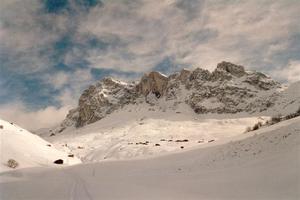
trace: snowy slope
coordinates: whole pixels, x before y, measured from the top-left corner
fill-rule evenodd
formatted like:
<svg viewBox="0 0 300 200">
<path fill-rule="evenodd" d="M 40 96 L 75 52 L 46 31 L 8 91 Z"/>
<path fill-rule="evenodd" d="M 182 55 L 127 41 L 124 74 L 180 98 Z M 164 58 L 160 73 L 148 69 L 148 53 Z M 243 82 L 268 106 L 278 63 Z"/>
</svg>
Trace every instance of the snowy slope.
<svg viewBox="0 0 300 200">
<path fill-rule="evenodd" d="M 275 100 L 275 105 L 266 112 L 266 113 L 276 115 L 276 114 L 280 114 L 284 115 L 289 114 L 300 108 L 300 81 L 293 83 L 288 86 L 287 86 L 281 91 L 277 100 L 276 102 Z"/>
<path fill-rule="evenodd" d="M 152 159 L 145 159 L 125 161 L 109 161 L 84 165 L 71 166 L 64 170 L 50 169 L 31 169 L 2 173 L 0 177 L 0 199 L 115 199 L 161 199 L 165 200 L 170 199 L 206 199 L 231 199 L 248 200 L 284 199 L 291 200 L 300 198 L 300 175 L 299 171 L 300 163 L 300 118 L 298 117 L 266 128 L 213 143 L 204 145 L 198 149 L 167 155 Z"/>
<path fill-rule="evenodd" d="M 80 160 L 74 157 L 73 158 L 69 157 L 67 153 L 58 150 L 53 147 L 53 145 L 37 136 L 18 126 L 10 123 L 0 119 L 0 124 L 2 127 L 0 130 L 0 150 L 1 148 L 0 157 L 0 171 L 12 169 L 7 167 L 7 162 L 10 158 L 16 160 L 19 164 L 18 168 L 32 167 L 39 166 L 54 166 L 53 161 L 59 159 L 63 159 L 66 165 L 76 164 L 81 162 Z"/>
<path fill-rule="evenodd" d="M 193 112 L 189 106 L 183 104 L 175 111 L 160 112 L 158 107 L 153 106 L 149 111 L 147 105 L 141 105 L 130 105 L 123 107 L 123 109 L 115 112 L 100 121 L 76 129 L 71 127 L 62 132 L 50 137 L 49 134 L 42 136 L 47 140 L 53 143 L 58 149 L 70 151 L 80 158 L 85 162 L 96 162 L 109 159 L 124 159 L 157 155 L 172 151 L 181 151 L 185 149 L 202 145 L 238 135 L 243 134 L 248 126 L 252 126 L 259 121 L 264 122 L 269 117 L 243 117 L 236 115 L 220 115 L 216 116 L 202 115 L 198 115 Z"/>
</svg>

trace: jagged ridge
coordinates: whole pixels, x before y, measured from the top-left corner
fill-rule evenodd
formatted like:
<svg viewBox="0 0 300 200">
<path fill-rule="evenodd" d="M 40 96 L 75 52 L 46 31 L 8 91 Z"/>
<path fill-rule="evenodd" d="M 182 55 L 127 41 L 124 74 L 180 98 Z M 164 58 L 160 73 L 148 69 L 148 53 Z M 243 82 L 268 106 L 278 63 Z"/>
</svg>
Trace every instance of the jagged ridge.
<svg viewBox="0 0 300 200">
<path fill-rule="evenodd" d="M 184 69 L 180 72 L 172 74 L 168 77 L 158 72 L 151 72 L 144 75 L 138 83 L 126 83 L 110 78 L 105 78 L 84 91 L 79 100 L 78 107 L 70 111 L 61 126 L 60 131 L 69 126 L 73 126 L 80 127 L 97 121 L 128 104 L 138 104 L 145 103 L 150 106 L 159 106 L 162 102 L 168 105 L 166 109 L 172 109 L 176 110 L 177 105 L 183 103 L 187 104 L 197 113 L 217 113 L 258 112 L 265 110 L 273 105 L 278 95 L 276 91 L 281 85 L 262 73 L 246 71 L 243 66 L 237 65 L 227 62 L 221 62 L 213 72 L 199 68 L 192 71 Z"/>
</svg>

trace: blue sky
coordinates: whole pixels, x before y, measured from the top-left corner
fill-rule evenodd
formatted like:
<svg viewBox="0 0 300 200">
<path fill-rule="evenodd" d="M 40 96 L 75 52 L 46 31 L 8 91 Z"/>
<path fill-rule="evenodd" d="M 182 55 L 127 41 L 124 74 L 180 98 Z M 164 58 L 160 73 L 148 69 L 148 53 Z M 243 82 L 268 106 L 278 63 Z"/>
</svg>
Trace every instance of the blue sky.
<svg viewBox="0 0 300 200">
<path fill-rule="evenodd" d="M 283 82 L 293 82 L 299 80 L 300 74 L 300 2 L 296 0 L 251 0 L 162 0 L 158 1 L 146 0 L 1 0 L 0 10 L 0 117 L 16 121 L 28 128 L 38 128 L 30 122 L 38 120 L 41 126 L 53 125 L 63 119 L 67 111 L 72 107 L 76 106 L 78 97 L 84 88 L 105 76 L 113 76 L 126 80 L 133 80 L 145 73 L 155 69 L 165 73 L 176 71 L 183 67 L 188 68 L 200 67 L 213 70 L 218 62 L 225 60 L 244 65 L 247 69 L 262 71 Z"/>
</svg>

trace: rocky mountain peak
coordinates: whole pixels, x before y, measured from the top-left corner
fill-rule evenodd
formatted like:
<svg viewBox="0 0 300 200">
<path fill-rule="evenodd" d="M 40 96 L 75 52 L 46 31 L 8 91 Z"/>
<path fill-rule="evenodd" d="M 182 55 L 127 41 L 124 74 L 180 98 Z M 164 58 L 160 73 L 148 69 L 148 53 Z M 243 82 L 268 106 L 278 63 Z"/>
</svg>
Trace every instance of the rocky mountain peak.
<svg viewBox="0 0 300 200">
<path fill-rule="evenodd" d="M 105 87 L 115 87 L 122 86 L 129 84 L 118 80 L 111 77 L 108 77 L 104 78 L 98 82 L 98 85 L 105 85 Z"/>
<path fill-rule="evenodd" d="M 111 113 L 128 105 L 136 105 L 143 104 L 143 106 L 157 106 L 161 108 L 160 104 L 163 104 L 167 109 L 176 110 L 179 104 L 186 104 L 192 108 L 195 112 L 200 114 L 207 113 L 226 113 L 249 112 L 259 112 L 267 109 L 273 105 L 277 95 L 276 91 L 281 85 L 269 77 L 259 72 L 246 72 L 243 66 L 238 65 L 228 62 L 221 62 L 213 72 L 204 69 L 198 68 L 191 71 L 184 69 L 179 72 L 167 76 L 155 71 L 144 75 L 139 82 L 130 84 L 116 80 L 112 78 L 105 78 L 85 90 L 79 99 L 79 103 L 77 108 L 70 111 L 66 119 L 61 126 L 64 128 L 72 125 L 79 127 L 92 123 L 101 119 Z"/>
<path fill-rule="evenodd" d="M 192 72 L 191 71 L 186 69 L 182 69 L 178 77 L 178 78 L 182 83 L 186 83 L 190 76 Z"/>
<path fill-rule="evenodd" d="M 197 68 L 193 71 L 192 72 L 189 78 L 190 81 L 197 81 L 195 80 L 202 81 L 210 81 L 211 79 L 211 73 L 207 70 L 201 68 Z"/>
<path fill-rule="evenodd" d="M 241 77 L 245 75 L 246 75 L 246 73 L 244 67 L 240 65 L 236 65 L 232 63 L 224 61 L 222 62 L 218 64 L 217 63 L 217 67 L 215 71 L 224 71 L 232 75 L 237 77 Z"/>
</svg>

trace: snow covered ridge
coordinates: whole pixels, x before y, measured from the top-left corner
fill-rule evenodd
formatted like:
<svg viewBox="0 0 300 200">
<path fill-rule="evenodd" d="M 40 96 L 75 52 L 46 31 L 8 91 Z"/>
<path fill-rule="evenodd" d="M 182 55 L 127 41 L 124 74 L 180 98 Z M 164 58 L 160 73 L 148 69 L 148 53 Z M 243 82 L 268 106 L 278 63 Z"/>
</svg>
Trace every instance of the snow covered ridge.
<svg viewBox="0 0 300 200">
<path fill-rule="evenodd" d="M 110 78 L 105 78 L 90 87 L 84 91 L 79 100 L 78 107 L 70 111 L 60 127 L 57 128 L 56 132 L 62 132 L 65 128 L 74 126 L 81 127 L 93 123 L 122 108 L 127 105 L 137 105 L 144 104 L 151 110 L 162 112 L 169 110 L 177 110 L 181 104 L 185 104 L 192 108 L 193 111 L 198 114 L 215 113 L 220 114 L 229 113 L 233 114 L 242 112 L 251 113 L 258 113 L 270 111 L 275 112 L 280 112 L 284 106 L 290 105 L 292 110 L 293 105 L 299 104 L 299 98 L 295 98 L 294 102 L 290 102 L 290 97 L 286 98 L 291 93 L 285 93 L 281 84 L 273 80 L 269 77 L 259 72 L 246 71 L 243 66 L 237 65 L 227 62 L 221 62 L 213 72 L 199 68 L 192 71 L 184 69 L 180 72 L 169 75 L 168 77 L 158 72 L 152 72 L 144 75 L 138 83 L 126 83 Z M 298 95 L 293 93 L 292 98 Z"/>
<path fill-rule="evenodd" d="M 55 161 L 60 162 L 64 165 L 69 165 L 81 163 L 81 161 L 77 158 L 64 152 L 58 150 L 51 144 L 42 139 L 38 136 L 33 134 L 22 128 L 12 123 L 10 123 L 0 119 L 0 147 L 1 151 L 0 155 L 0 172 L 8 170 L 12 168 L 21 168 L 43 166 L 56 166 Z"/>
</svg>

